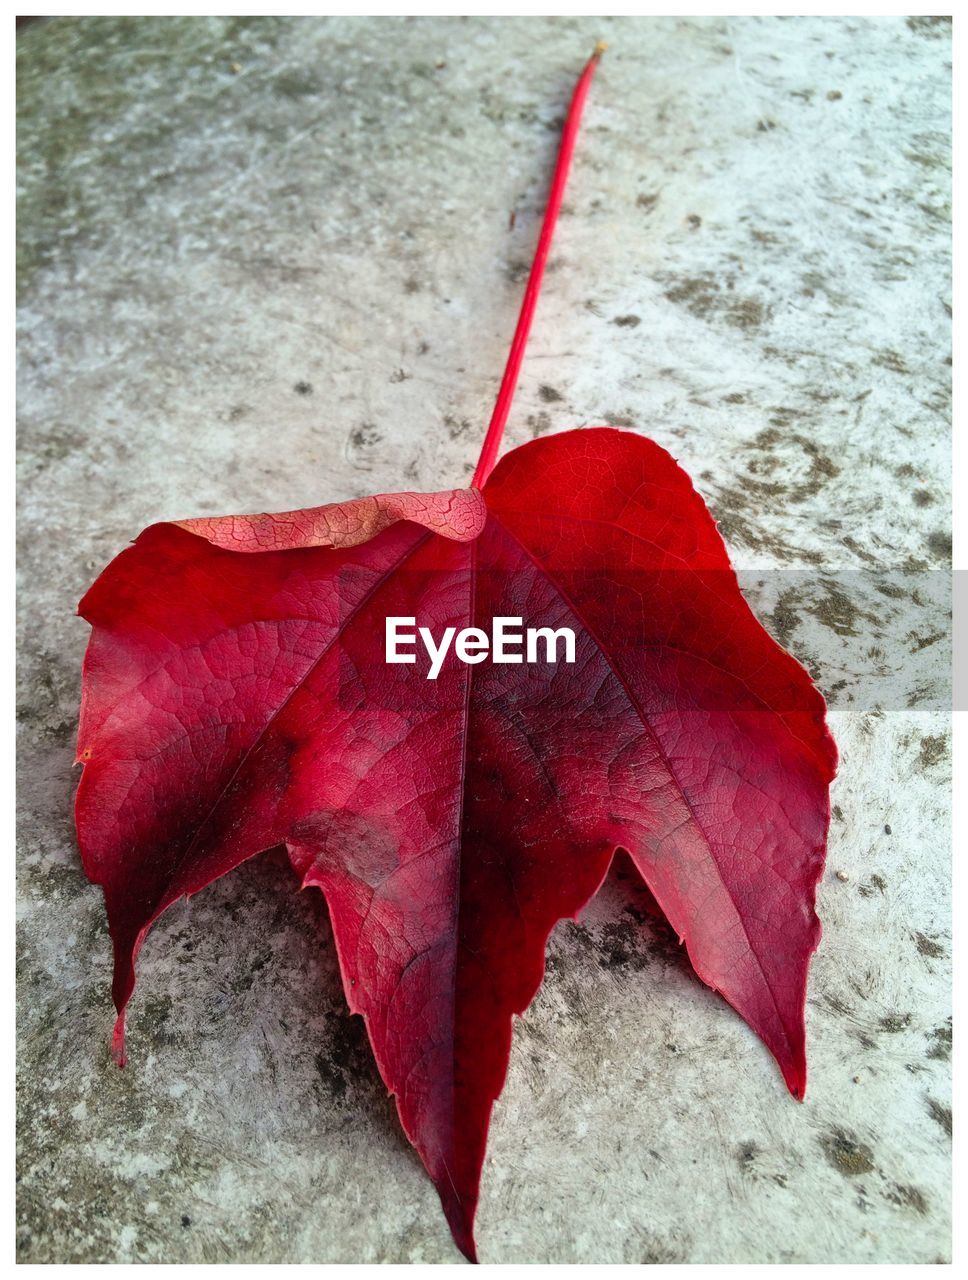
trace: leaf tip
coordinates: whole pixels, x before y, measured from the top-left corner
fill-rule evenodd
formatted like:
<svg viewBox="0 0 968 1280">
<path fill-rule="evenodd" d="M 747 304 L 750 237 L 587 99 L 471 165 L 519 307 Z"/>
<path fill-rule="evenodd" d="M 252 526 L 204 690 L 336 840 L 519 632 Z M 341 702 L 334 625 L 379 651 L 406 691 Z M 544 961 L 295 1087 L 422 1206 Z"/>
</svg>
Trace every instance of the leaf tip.
<svg viewBox="0 0 968 1280">
<path fill-rule="evenodd" d="M 794 1057 L 792 1061 L 786 1062 L 779 1060 L 784 1080 L 790 1093 L 796 1101 L 803 1102 L 805 1098 L 807 1079 L 807 1072 L 805 1047 L 802 1043 L 794 1050 Z"/>
<path fill-rule="evenodd" d="M 451 1223 L 452 1234 L 456 1245 L 467 1261 L 475 1265 L 479 1263 L 476 1244 L 471 1227 L 460 1229 Z"/>
<path fill-rule="evenodd" d="M 467 1260 L 473 1264 L 478 1264 L 477 1248 L 474 1236 L 474 1219 L 476 1211 L 477 1199 L 475 1194 L 470 1202 L 448 1189 L 448 1193 L 441 1193 L 441 1189 L 438 1185 L 438 1192 L 441 1196 L 441 1203 L 456 1246 Z"/>
</svg>

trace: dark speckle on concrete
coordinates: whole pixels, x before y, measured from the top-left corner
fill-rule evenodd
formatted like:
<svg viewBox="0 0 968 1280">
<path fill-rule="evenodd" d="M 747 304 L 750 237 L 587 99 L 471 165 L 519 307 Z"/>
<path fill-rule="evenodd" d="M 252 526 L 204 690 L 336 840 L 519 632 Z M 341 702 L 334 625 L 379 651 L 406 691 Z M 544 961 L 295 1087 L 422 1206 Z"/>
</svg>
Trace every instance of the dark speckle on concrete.
<svg viewBox="0 0 968 1280">
<path fill-rule="evenodd" d="M 720 317 L 734 327 L 745 329 L 760 327 L 769 316 L 769 309 L 765 301 L 739 294 L 736 289 L 736 280 L 731 275 L 721 279 L 711 272 L 704 272 L 697 275 L 668 280 L 664 295 L 669 301 L 685 307 L 692 315 L 702 319 L 713 319 Z"/>
<path fill-rule="evenodd" d="M 899 374 L 909 374 L 909 368 L 903 356 L 890 349 L 876 353 L 872 360 L 874 365 Z"/>
<path fill-rule="evenodd" d="M 843 636 L 856 636 L 864 613 L 840 586 L 828 581 L 824 596 L 810 607 L 809 611 L 824 625 L 837 634 Z"/>
<path fill-rule="evenodd" d="M 930 1059 L 946 1061 L 950 1059 L 953 1040 L 953 1036 L 951 1018 L 946 1024 L 936 1027 L 928 1034 L 929 1046 L 925 1056 Z"/>
<path fill-rule="evenodd" d="M 795 605 L 800 599 L 800 592 L 796 590 L 781 593 L 770 619 L 771 631 L 782 646 L 787 647 L 799 621 L 799 617 Z"/>
<path fill-rule="evenodd" d="M 952 552 L 952 536 L 950 532 L 942 531 L 932 531 L 928 536 L 927 541 L 930 552 L 934 557 L 943 561 L 950 561 Z"/>
<path fill-rule="evenodd" d="M 914 1186 L 891 1183 L 883 1193 L 886 1199 L 899 1207 L 911 1209 L 922 1215 L 927 1213 L 929 1207 L 927 1199 L 921 1190 Z"/>
<path fill-rule="evenodd" d="M 918 760 L 919 768 L 927 769 L 946 760 L 949 754 L 949 745 L 947 735 L 927 735 L 921 738 Z"/>
<path fill-rule="evenodd" d="M 906 19 L 908 27 L 915 33 L 932 38 L 944 38 L 950 33 L 952 22 L 952 16 L 913 16 Z"/>
<path fill-rule="evenodd" d="M 841 1127 L 821 1136 L 820 1144 L 830 1164 L 846 1177 L 854 1177 L 871 1172 L 875 1169 L 873 1151 L 869 1145 L 858 1140 L 857 1135 Z"/>
<path fill-rule="evenodd" d="M 912 1016 L 909 1012 L 902 1014 L 891 1014 L 883 1016 L 878 1023 L 880 1030 L 888 1033 L 895 1034 L 904 1031 L 910 1027 L 912 1020 Z"/>
<path fill-rule="evenodd" d="M 927 1101 L 928 1114 L 945 1132 L 948 1136 L 952 1136 L 952 1110 L 950 1106 L 946 1106 L 934 1099 L 929 1097 Z"/>
<path fill-rule="evenodd" d="M 887 882 L 884 877 L 877 873 L 872 873 L 868 879 L 859 885 L 859 891 L 863 897 L 871 897 L 878 893 L 882 895 L 886 892 L 887 886 Z"/>
<path fill-rule="evenodd" d="M 929 958 L 940 958 L 946 955 L 945 948 L 936 941 L 930 938 L 924 933 L 916 930 L 913 935 L 918 952 L 922 955 Z"/>
</svg>

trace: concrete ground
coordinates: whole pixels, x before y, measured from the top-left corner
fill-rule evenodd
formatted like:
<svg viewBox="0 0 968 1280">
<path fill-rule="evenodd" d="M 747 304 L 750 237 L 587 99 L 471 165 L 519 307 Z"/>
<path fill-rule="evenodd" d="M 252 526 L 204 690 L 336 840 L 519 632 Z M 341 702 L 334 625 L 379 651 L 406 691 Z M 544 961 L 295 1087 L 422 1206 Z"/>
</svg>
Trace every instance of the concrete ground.
<svg viewBox="0 0 968 1280">
<path fill-rule="evenodd" d="M 21 191 L 20 1259 L 31 1262 L 456 1261 L 431 1184 L 403 1139 L 357 1020 L 345 1014 L 324 906 L 271 857 L 253 862 L 167 914 L 146 944 L 130 1018 L 130 1067 L 110 1063 L 109 947 L 100 895 L 82 876 L 71 827 L 72 753 L 85 625 L 72 610 L 91 579 L 140 529 L 159 518 L 296 507 L 392 489 L 450 487 L 472 472 L 512 331 L 568 90 L 596 39 L 610 40 L 591 100 L 508 440 L 603 421 L 644 431 L 676 453 L 708 498 L 761 617 L 821 680 L 842 754 L 808 1009 L 811 1085 L 802 1107 L 790 1100 L 768 1055 L 729 1008 L 691 976 L 673 939 L 637 918 L 634 887 L 615 875 L 581 921 L 554 932 L 545 987 L 517 1028 L 508 1084 L 495 1113 L 479 1221 L 480 1256 L 490 1262 L 931 1262 L 948 1258 L 950 1113 L 948 745 L 946 571 L 949 564 L 948 275 L 950 25 L 943 19 L 213 19 L 52 19 L 19 34 Z"/>
</svg>

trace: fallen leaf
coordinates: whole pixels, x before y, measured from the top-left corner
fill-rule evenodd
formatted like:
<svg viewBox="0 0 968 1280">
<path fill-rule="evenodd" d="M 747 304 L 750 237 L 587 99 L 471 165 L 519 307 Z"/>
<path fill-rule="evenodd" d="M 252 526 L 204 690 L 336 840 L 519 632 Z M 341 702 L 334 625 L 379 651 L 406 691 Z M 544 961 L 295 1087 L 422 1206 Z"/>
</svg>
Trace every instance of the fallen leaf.
<svg viewBox="0 0 968 1280">
<path fill-rule="evenodd" d="M 796 1097 L 805 1089 L 803 1014 L 807 964 L 820 936 L 813 895 L 822 869 L 834 751 L 820 698 L 803 669 L 760 627 L 740 593 L 716 527 L 687 477 L 662 448 L 631 433 L 601 427 L 543 438 L 506 454 L 482 490 L 487 521 L 439 531 L 409 521 L 392 524 L 364 544 L 339 548 L 302 544 L 309 520 L 276 521 L 276 545 L 291 530 L 292 550 L 239 551 L 267 518 L 152 526 L 105 570 L 79 607 L 94 629 L 86 659 L 78 757 L 85 765 L 75 808 L 86 873 L 104 888 L 115 951 L 118 1054 L 138 950 L 150 925 L 168 906 L 263 850 L 284 843 L 303 885 L 322 888 L 328 902 L 348 1003 L 364 1017 L 381 1075 L 396 1096 L 401 1122 L 436 1184 L 455 1239 L 468 1256 L 490 1110 L 505 1080 L 513 1015 L 525 1011 L 541 980 L 547 936 L 558 919 L 577 914 L 602 882 L 616 847 L 627 849 L 703 980 L 720 991 L 770 1047 Z M 385 619 L 412 616 L 436 634 L 509 616 L 576 633 L 576 662 L 466 665 L 450 653 L 438 680 L 428 681 L 426 663 L 385 663 Z M 429 495 L 426 508 L 436 510 L 453 496 Z"/>
<path fill-rule="evenodd" d="M 578 83 L 512 351 L 471 489 L 384 495 L 295 512 L 154 524 L 106 568 L 79 606 L 93 630 L 85 660 L 77 760 L 85 766 L 75 801 L 78 837 L 86 873 L 104 891 L 115 955 L 116 1057 L 124 1061 L 124 1020 L 146 931 L 165 909 L 262 851 L 283 845 L 303 886 L 322 889 L 328 904 L 348 1004 L 364 1018 L 380 1072 L 396 1099 L 401 1122 L 434 1181 L 456 1242 L 473 1259 L 473 1223 L 491 1108 L 506 1079 L 513 1015 L 523 1013 L 541 982 L 547 938 L 558 919 L 577 914 L 602 883 L 617 847 L 627 851 L 702 979 L 722 993 L 771 1049 L 793 1094 L 802 1098 L 806 1079 L 803 1014 L 808 963 L 820 935 L 813 900 L 823 864 L 835 748 L 825 725 L 823 700 L 800 665 L 764 632 L 743 599 L 715 524 L 686 475 L 660 446 L 629 432 L 600 427 L 538 439 L 495 461 L 517 378 L 577 127 L 599 49 Z M 470 664 L 450 650 L 435 680 L 424 662 L 386 662 L 386 619 L 410 617 L 435 636 L 508 618 L 575 633 L 575 661 Z"/>
</svg>

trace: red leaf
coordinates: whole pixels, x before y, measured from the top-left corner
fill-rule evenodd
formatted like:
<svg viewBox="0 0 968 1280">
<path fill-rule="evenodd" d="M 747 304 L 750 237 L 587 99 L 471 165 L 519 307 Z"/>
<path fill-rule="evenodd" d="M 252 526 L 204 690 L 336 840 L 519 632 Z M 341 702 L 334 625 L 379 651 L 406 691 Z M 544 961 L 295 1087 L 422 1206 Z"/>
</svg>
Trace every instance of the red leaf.
<svg viewBox="0 0 968 1280">
<path fill-rule="evenodd" d="M 604 428 L 550 436 L 507 454 L 484 488 L 487 521 L 478 538 L 460 543 L 412 523 L 397 523 L 361 546 L 241 553 L 223 548 L 240 534 L 237 522 L 153 525 L 106 569 L 80 605 L 94 629 L 85 665 L 77 820 L 85 869 L 104 889 L 116 952 L 115 1001 L 122 1015 L 134 982 L 133 962 L 148 927 L 166 907 L 266 848 L 284 843 L 303 884 L 320 886 L 328 900 L 349 1006 L 364 1015 L 381 1074 L 397 1098 L 401 1121 L 437 1186 L 456 1240 L 468 1255 L 489 1114 L 505 1078 L 513 1014 L 524 1011 L 540 983 L 547 934 L 559 918 L 577 914 L 603 879 L 616 845 L 628 850 L 704 980 L 723 993 L 771 1049 L 796 1097 L 805 1086 L 803 1014 L 807 964 L 820 936 L 813 895 L 822 867 L 834 754 L 821 699 L 803 669 L 761 629 L 738 590 L 722 541 L 687 477 L 663 449 L 635 435 Z M 576 663 L 466 666 L 450 655 L 437 681 L 427 680 L 427 662 L 389 666 L 384 659 L 385 618 L 411 616 L 434 633 L 508 616 L 577 633 Z M 275 525 L 303 541 L 303 521 Z"/>
<path fill-rule="evenodd" d="M 802 1097 L 806 1079 L 803 1016 L 808 961 L 820 935 L 813 901 L 823 862 L 835 749 L 824 723 L 824 703 L 803 669 L 759 625 L 741 596 L 716 527 L 688 478 L 664 449 L 633 434 L 602 428 L 553 436 L 514 450 L 491 472 L 510 405 L 595 55 L 576 88 L 532 275 L 473 489 L 385 495 L 296 512 L 153 525 L 109 565 L 79 606 L 94 628 L 85 660 L 78 759 L 85 766 L 76 801 L 78 837 L 87 874 L 103 887 L 115 951 L 116 1054 L 123 1063 L 123 1025 L 138 952 L 150 925 L 168 907 L 264 849 L 284 844 L 303 885 L 322 888 L 328 902 L 348 1003 L 364 1016 L 381 1075 L 396 1096 L 401 1121 L 436 1184 L 455 1240 L 468 1257 L 490 1111 L 506 1075 L 513 1015 L 526 1009 L 541 980 L 547 936 L 558 919 L 578 913 L 603 880 L 616 847 L 626 848 L 704 980 L 721 992 L 771 1048 L 794 1095 Z M 437 679 L 428 680 L 426 660 L 399 666 L 385 661 L 385 623 L 389 617 L 413 618 L 439 639 L 446 628 L 490 627 L 497 617 L 576 632 L 575 661 L 466 664 L 450 652 Z"/>
</svg>

